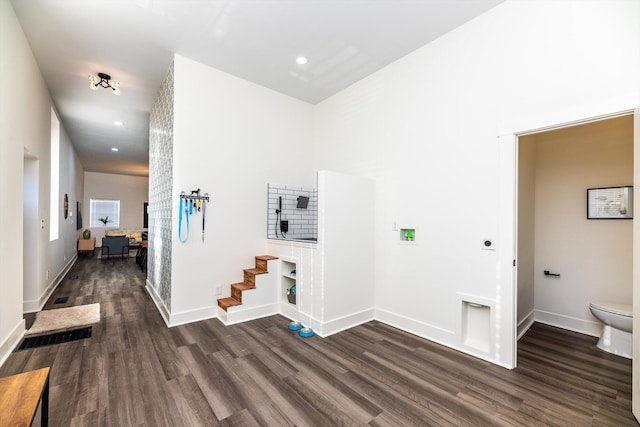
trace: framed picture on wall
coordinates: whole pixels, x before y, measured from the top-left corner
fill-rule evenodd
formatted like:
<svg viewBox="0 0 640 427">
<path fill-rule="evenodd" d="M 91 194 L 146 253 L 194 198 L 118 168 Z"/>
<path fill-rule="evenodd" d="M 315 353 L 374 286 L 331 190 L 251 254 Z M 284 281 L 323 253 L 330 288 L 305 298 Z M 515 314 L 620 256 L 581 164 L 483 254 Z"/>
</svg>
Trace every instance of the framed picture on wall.
<svg viewBox="0 0 640 427">
<path fill-rule="evenodd" d="M 81 204 L 78 200 L 77 202 L 76 211 L 77 211 L 76 215 L 76 219 L 77 229 L 81 229 L 83 225 L 82 222 L 81 208 Z"/>
<path fill-rule="evenodd" d="M 587 219 L 633 219 L 633 186 L 621 186 L 615 187 L 595 188 L 587 189 Z"/>
</svg>

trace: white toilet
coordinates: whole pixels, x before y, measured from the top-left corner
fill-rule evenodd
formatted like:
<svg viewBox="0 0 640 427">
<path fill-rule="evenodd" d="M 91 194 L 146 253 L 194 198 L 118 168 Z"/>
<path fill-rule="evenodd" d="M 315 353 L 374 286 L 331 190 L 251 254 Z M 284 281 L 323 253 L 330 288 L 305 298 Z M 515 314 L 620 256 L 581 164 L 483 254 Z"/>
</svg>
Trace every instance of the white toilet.
<svg viewBox="0 0 640 427">
<path fill-rule="evenodd" d="M 607 302 L 592 302 L 589 307 L 592 314 L 604 324 L 603 330 L 598 342 L 597 347 L 605 351 L 628 358 L 632 358 L 632 325 L 633 321 L 632 314 L 632 305 Z"/>
</svg>

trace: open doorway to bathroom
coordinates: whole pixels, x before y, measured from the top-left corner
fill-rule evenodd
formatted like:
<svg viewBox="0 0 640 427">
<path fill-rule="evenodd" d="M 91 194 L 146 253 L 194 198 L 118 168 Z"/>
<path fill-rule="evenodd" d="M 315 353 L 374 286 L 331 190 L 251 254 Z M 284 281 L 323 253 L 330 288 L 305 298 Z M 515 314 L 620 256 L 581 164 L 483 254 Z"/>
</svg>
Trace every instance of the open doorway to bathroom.
<svg viewBox="0 0 640 427">
<path fill-rule="evenodd" d="M 518 275 L 521 269 L 526 269 L 527 256 L 534 260 L 529 273 L 535 278 L 536 273 L 544 275 L 545 266 L 541 271 L 536 265 L 535 232 L 535 221 L 533 230 L 534 247 L 529 246 L 529 255 L 523 253 L 518 237 L 519 233 L 518 221 L 523 221 L 519 216 L 525 208 L 519 205 L 519 199 L 527 200 L 524 195 L 518 194 L 517 187 L 521 177 L 518 153 L 522 150 L 519 143 L 525 136 L 618 118 L 627 117 L 627 124 L 632 123 L 633 171 L 633 183 L 640 182 L 640 108 L 630 109 L 621 108 L 618 113 L 605 113 L 556 125 L 530 127 L 531 131 L 517 130 L 502 134 L 498 137 L 500 157 L 500 219 L 498 233 L 503 248 L 498 252 L 499 263 L 498 278 L 500 283 L 511 284 L 501 287 L 500 297 L 514 303 L 504 305 L 514 309 L 504 311 L 511 322 L 499 324 L 512 338 L 512 345 L 505 353 L 508 367 L 517 367 L 518 338 L 537 317 L 535 283 L 527 295 L 527 284 L 518 283 L 526 279 Z M 633 326 L 632 397 L 632 410 L 637 419 L 640 419 L 640 262 L 632 262 Z M 632 221 L 632 252 L 636 252 L 640 246 L 640 221 L 637 213 Z M 635 196 L 633 206 L 635 212 L 640 212 L 640 198 Z M 583 194 L 584 199 L 582 222 L 586 221 L 586 187 Z M 535 213 L 535 205 L 547 202 L 538 198 L 534 198 L 534 207 L 528 211 Z M 558 271 L 561 279 L 567 278 L 570 270 Z M 561 288 L 561 281 L 547 283 L 557 288 Z M 524 298 L 528 298 L 534 304 L 527 306 Z M 559 145 L 556 149 L 563 148 Z"/>
<path fill-rule="evenodd" d="M 587 219 L 587 188 L 632 186 L 634 181 L 633 140 L 633 114 L 615 117 L 518 136 L 517 241 L 517 307 L 518 339 L 535 321 L 594 336 L 599 336 L 603 325 L 590 313 L 589 304 L 596 301 L 608 301 L 631 305 L 633 296 L 633 221 L 624 219 L 608 220 Z"/>
</svg>

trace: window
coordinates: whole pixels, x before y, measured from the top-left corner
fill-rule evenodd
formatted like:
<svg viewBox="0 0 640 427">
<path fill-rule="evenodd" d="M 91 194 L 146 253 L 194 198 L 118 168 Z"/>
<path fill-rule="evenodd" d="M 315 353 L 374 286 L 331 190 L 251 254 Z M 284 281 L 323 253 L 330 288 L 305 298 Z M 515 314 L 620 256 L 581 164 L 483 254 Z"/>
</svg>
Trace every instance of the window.
<svg viewBox="0 0 640 427">
<path fill-rule="evenodd" d="M 53 107 L 51 110 L 51 125 L 50 148 L 50 222 L 49 227 L 50 237 L 50 242 L 59 239 L 59 210 L 60 206 L 59 201 L 60 196 L 59 192 L 60 158 L 60 124 Z"/>
<path fill-rule="evenodd" d="M 90 227 L 119 227 L 120 204 L 120 200 L 112 200 L 90 199 Z"/>
</svg>

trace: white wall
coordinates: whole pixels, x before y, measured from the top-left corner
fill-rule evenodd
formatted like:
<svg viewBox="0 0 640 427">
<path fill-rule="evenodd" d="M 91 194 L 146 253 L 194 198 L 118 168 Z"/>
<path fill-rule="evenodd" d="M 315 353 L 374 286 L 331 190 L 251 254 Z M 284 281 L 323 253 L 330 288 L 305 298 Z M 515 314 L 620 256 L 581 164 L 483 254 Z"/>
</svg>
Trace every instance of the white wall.
<svg viewBox="0 0 640 427">
<path fill-rule="evenodd" d="M 177 235 L 179 194 L 200 188 L 202 193 L 209 193 L 211 200 L 206 209 L 206 234 L 204 243 L 201 237 L 201 215 L 192 217 L 191 236 L 185 244 L 173 238 L 171 310 L 174 323 L 215 316 L 216 304 L 215 286 L 220 285 L 228 296 L 230 283 L 242 281 L 242 270 L 253 266 L 255 255 L 263 255 L 266 249 L 267 208 L 267 186 L 268 182 L 291 183 L 306 187 L 315 187 L 315 176 L 310 159 L 311 106 L 307 104 L 176 55 L 174 65 L 174 142 L 173 175 L 174 206 L 173 229 Z"/>
<path fill-rule="evenodd" d="M 57 281 L 75 258 L 75 242 L 77 234 L 74 220 L 70 218 L 66 220 L 60 214 L 60 239 L 49 243 L 49 174 L 51 114 L 52 102 L 28 43 L 9 2 L 0 2 L 0 85 L 2 92 L 0 99 L 0 199 L 2 204 L 0 211 L 0 302 L 0 362 L 4 360 L 24 332 L 23 309 L 23 205 L 23 176 L 25 148 L 38 160 L 38 222 L 45 220 L 45 229 L 38 229 L 34 251 L 28 261 L 37 271 L 37 289 L 33 296 L 40 296 L 40 301 L 31 301 L 37 305 L 52 291 Z M 82 192 L 82 169 L 62 125 L 60 140 L 61 149 L 60 162 L 60 191 L 59 198 L 61 211 L 63 194 L 67 193 L 70 201 L 76 201 Z M 50 279 L 45 279 L 48 270 Z"/>
<path fill-rule="evenodd" d="M 149 178 L 145 177 L 91 172 L 84 172 L 84 178 L 83 229 L 91 229 L 92 237 L 96 237 L 96 245 L 101 247 L 101 240 L 106 230 L 115 228 L 127 230 L 143 230 L 143 206 L 148 200 Z M 120 200 L 120 224 L 117 228 L 110 224 L 104 227 L 90 227 L 90 199 Z"/>
<path fill-rule="evenodd" d="M 413 332 L 458 348 L 462 339 L 456 331 L 461 316 L 458 293 L 475 295 L 496 301 L 493 317 L 497 327 L 489 359 L 503 365 L 513 364 L 513 329 L 515 324 L 513 289 L 501 285 L 497 270 L 514 258 L 510 242 L 497 241 L 497 251 L 480 250 L 481 239 L 497 235 L 499 224 L 500 153 L 497 136 L 635 107 L 640 101 L 640 1 L 544 1 L 508 1 L 316 106 L 314 122 L 315 169 L 326 169 L 370 176 L 376 180 L 375 282 L 377 308 Z M 394 220 L 419 227 L 416 246 L 397 245 L 397 233 L 391 229 Z"/>
<path fill-rule="evenodd" d="M 323 324 L 320 332 L 325 335 L 374 319 L 375 296 L 374 291 L 374 213 L 373 209 L 375 189 L 375 182 L 370 179 L 321 170 L 318 174 L 319 220 L 318 248 L 321 265 L 317 269 L 314 294 L 316 309 L 313 317 L 320 318 Z"/>
<path fill-rule="evenodd" d="M 632 304 L 632 277 L 633 249 L 631 220 L 587 220 L 586 215 L 586 188 L 633 185 L 633 116 L 618 118 L 529 136 L 535 145 L 536 154 L 535 185 L 535 298 L 536 318 L 565 328 L 599 336 L 601 328 L 588 309 L 589 303 L 595 301 L 607 301 Z M 543 276 L 544 269 L 561 274 L 560 278 Z"/>
<path fill-rule="evenodd" d="M 517 322 L 519 327 L 518 336 L 527 329 L 533 321 L 535 280 L 534 272 L 535 268 L 535 219 L 536 149 L 535 141 L 533 136 L 524 136 L 519 139 L 518 144 L 518 208 L 517 261 Z"/>
</svg>

